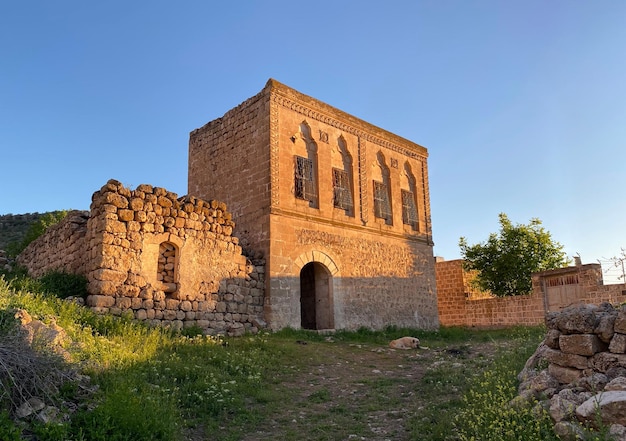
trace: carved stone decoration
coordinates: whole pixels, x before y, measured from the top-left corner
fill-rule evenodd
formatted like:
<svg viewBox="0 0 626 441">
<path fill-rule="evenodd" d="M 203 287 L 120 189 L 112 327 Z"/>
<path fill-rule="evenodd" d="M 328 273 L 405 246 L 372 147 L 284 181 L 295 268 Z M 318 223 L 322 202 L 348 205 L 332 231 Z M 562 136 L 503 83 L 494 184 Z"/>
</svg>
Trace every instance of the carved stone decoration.
<svg viewBox="0 0 626 441">
<path fill-rule="evenodd" d="M 427 242 L 432 245 L 433 244 L 432 235 L 431 225 L 430 220 L 430 211 L 428 202 L 429 198 L 428 179 L 426 167 L 426 160 L 420 161 L 421 165 L 421 171 L 423 194 L 423 203 L 425 208 L 424 213 L 425 229 L 425 233 L 427 237 Z"/>
<path fill-rule="evenodd" d="M 319 131 L 319 139 L 320 141 L 325 143 L 329 143 L 329 135 L 327 132 L 320 130 Z"/>
<path fill-rule="evenodd" d="M 368 222 L 368 202 L 366 186 L 367 186 L 366 161 L 366 150 L 363 139 L 359 136 L 358 141 L 358 157 L 359 179 L 359 188 L 360 210 L 361 221 L 365 224 Z"/>
<path fill-rule="evenodd" d="M 389 141 L 381 139 L 365 131 L 338 121 L 333 118 L 311 109 L 286 97 L 275 94 L 272 97 L 272 102 L 301 114 L 309 118 L 336 128 L 340 130 L 357 136 L 378 146 L 384 147 L 405 156 L 415 159 L 426 159 L 425 155 L 415 151 L 397 145 Z"/>
<path fill-rule="evenodd" d="M 278 124 L 279 126 L 278 104 L 274 101 L 270 101 L 270 162 L 271 204 L 272 207 L 278 207 L 280 202 L 279 191 L 279 131 Z"/>
</svg>

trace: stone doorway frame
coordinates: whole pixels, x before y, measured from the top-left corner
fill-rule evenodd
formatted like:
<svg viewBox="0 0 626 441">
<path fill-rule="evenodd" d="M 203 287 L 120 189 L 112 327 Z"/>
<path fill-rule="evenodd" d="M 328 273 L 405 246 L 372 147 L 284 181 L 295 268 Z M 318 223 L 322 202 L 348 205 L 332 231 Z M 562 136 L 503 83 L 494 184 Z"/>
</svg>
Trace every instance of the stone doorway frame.
<svg viewBox="0 0 626 441">
<path fill-rule="evenodd" d="M 334 291 L 335 279 L 339 271 L 337 266 L 333 260 L 323 252 L 315 251 L 301 254 L 294 262 L 297 268 L 298 280 L 298 300 L 300 308 L 300 325 L 302 329 L 312 329 L 317 330 L 334 329 L 336 322 Z M 312 306 L 313 311 L 310 310 L 311 306 L 308 306 L 303 303 L 303 271 L 310 271 L 308 276 L 313 278 L 312 301 L 308 295 L 309 302 L 313 302 Z M 305 321 L 304 318 L 307 314 L 308 311 L 309 319 Z M 311 311 L 314 317 L 313 321 L 310 319 Z"/>
</svg>

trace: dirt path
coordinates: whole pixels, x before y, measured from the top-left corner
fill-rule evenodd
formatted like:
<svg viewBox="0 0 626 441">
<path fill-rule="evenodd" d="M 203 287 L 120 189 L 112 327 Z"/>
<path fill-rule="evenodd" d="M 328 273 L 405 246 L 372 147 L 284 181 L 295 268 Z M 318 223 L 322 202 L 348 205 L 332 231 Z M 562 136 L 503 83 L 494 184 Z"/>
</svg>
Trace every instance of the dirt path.
<svg viewBox="0 0 626 441">
<path fill-rule="evenodd" d="M 330 337 L 327 342 L 293 342 L 300 346 L 301 357 L 294 361 L 294 365 L 285 367 L 284 375 L 275 379 L 274 387 L 281 401 L 278 406 L 268 403 L 271 408 L 267 418 L 243 439 L 247 441 L 268 440 L 348 440 L 389 441 L 416 439 L 415 435 L 411 436 L 407 422 L 427 406 L 432 398 L 433 389 L 443 396 L 456 393 L 445 389 L 445 377 L 441 383 L 441 388 L 431 382 L 426 393 L 423 380 L 427 372 L 437 370 L 445 376 L 448 371 L 452 375 L 464 372 L 477 362 L 481 363 L 492 357 L 496 348 L 496 343 L 483 343 L 469 347 L 454 347 L 433 349 L 403 350 L 394 350 L 387 347 L 334 342 Z"/>
</svg>

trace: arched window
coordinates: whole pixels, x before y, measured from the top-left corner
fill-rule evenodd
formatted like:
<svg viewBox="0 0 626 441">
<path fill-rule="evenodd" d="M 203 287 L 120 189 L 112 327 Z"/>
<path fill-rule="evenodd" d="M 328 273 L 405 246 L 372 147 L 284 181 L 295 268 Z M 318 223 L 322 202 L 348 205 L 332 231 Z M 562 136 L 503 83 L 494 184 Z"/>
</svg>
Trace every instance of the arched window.
<svg viewBox="0 0 626 441">
<path fill-rule="evenodd" d="M 373 181 L 374 216 L 378 218 L 384 219 L 387 225 L 393 225 L 393 220 L 391 202 L 390 169 L 386 164 L 385 158 L 382 152 L 378 152 L 377 157 L 379 166 L 381 170 L 382 181 Z"/>
<path fill-rule="evenodd" d="M 339 149 L 342 156 L 343 168 L 333 168 L 333 201 L 334 207 L 345 210 L 346 214 L 350 216 L 354 216 L 354 208 L 352 184 L 352 158 L 348 151 L 345 139 L 341 135 L 338 140 Z"/>
<path fill-rule="evenodd" d="M 317 145 L 312 137 L 310 128 L 306 122 L 300 123 L 300 131 L 290 139 L 295 143 L 303 142 L 306 148 L 307 156 L 300 156 L 296 155 L 294 159 L 294 195 L 299 199 L 308 200 L 311 207 L 318 208 L 317 169 Z"/>
<path fill-rule="evenodd" d="M 163 290 L 167 293 L 174 293 L 177 289 L 177 259 L 178 249 L 175 244 L 168 242 L 162 242 L 159 246 L 159 250 L 157 270 L 157 280 L 162 283 L 164 288 Z"/>
<path fill-rule="evenodd" d="M 404 168 L 404 172 L 406 179 L 406 188 L 401 188 L 402 206 L 402 210 L 403 224 L 411 226 L 412 230 L 418 231 L 418 217 L 416 201 L 416 196 L 417 190 L 415 177 L 412 172 L 410 164 L 406 161 Z"/>
</svg>

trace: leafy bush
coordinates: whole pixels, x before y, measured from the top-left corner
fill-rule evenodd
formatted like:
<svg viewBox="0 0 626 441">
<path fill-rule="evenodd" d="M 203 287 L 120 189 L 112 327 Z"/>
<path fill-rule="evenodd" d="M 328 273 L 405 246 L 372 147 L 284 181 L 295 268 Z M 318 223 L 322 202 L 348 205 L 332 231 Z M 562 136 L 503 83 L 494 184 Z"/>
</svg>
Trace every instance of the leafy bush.
<svg viewBox="0 0 626 441">
<path fill-rule="evenodd" d="M 60 298 L 66 298 L 72 296 L 85 298 L 88 294 L 87 289 L 87 278 L 81 275 L 67 273 L 65 272 L 53 271 L 46 274 L 38 280 L 41 282 L 42 290 L 49 294 L 53 294 Z"/>
<path fill-rule="evenodd" d="M 561 244 L 553 240 L 549 232 L 542 227 L 542 222 L 538 219 L 532 219 L 528 225 L 520 224 L 514 225 L 505 214 L 501 213 L 498 218 L 501 226 L 499 233 L 492 233 L 486 242 L 470 245 L 464 237 L 460 238 L 459 244 L 464 262 L 464 268 L 468 271 L 478 271 L 470 283 L 480 290 L 489 292 L 498 297 L 527 294 L 532 292 L 531 274 L 535 272 L 564 267 L 568 265 L 569 260 Z"/>
<path fill-rule="evenodd" d="M 20 441 L 22 432 L 20 428 L 16 426 L 14 422 L 11 419 L 7 411 L 5 410 L 0 412 L 0 439 L 4 441 Z"/>
</svg>

